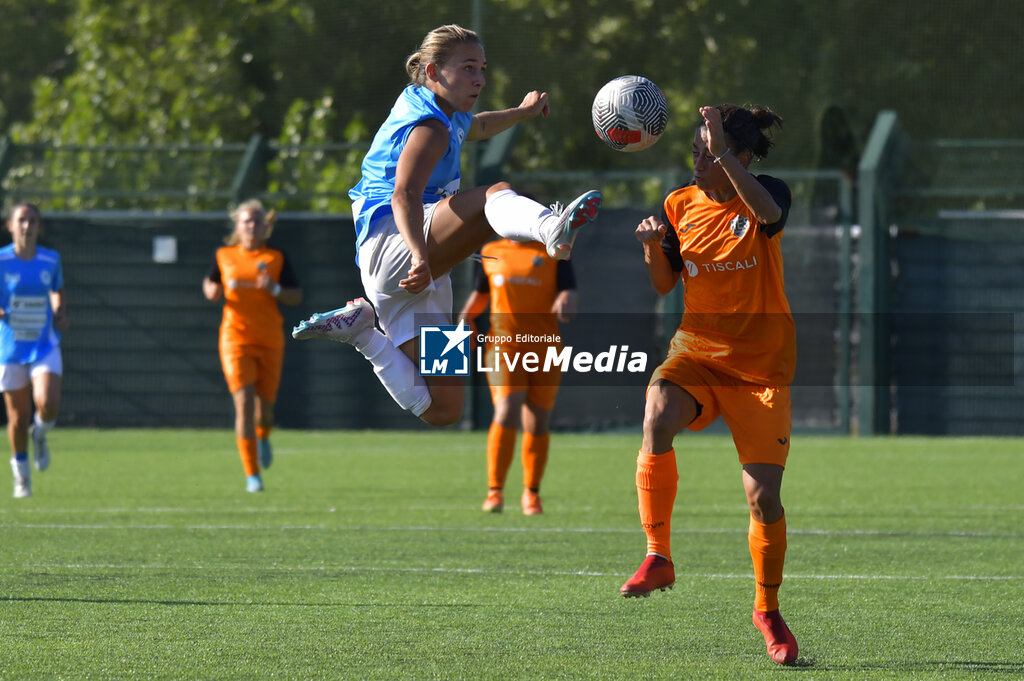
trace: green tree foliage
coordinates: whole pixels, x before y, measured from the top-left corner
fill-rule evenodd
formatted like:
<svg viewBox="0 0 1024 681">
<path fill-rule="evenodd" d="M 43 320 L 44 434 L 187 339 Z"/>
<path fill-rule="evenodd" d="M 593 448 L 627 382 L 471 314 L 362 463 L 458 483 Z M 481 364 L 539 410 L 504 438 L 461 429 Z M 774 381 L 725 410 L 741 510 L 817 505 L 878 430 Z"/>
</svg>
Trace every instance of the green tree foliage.
<svg viewBox="0 0 1024 681">
<path fill-rule="evenodd" d="M 530 89 L 546 90 L 551 96 L 552 116 L 524 124 L 511 161 L 519 169 L 660 169 L 687 166 L 698 104 L 729 101 L 770 105 L 787 121 L 770 161 L 778 166 L 852 165 L 879 109 L 896 109 L 906 130 L 914 137 L 1019 137 L 1018 93 L 1024 90 L 1024 71 L 1006 66 L 1021 63 L 1024 49 L 1016 34 L 1024 6 L 1012 0 L 942 0 L 926 3 L 910 0 L 790 0 L 784 3 L 751 0 L 438 0 L 427 5 L 398 0 L 51 0 L 0 0 L 0 121 L 18 144 L 83 145 L 142 145 L 154 151 L 135 163 L 89 156 L 54 164 L 65 188 L 159 188 L 163 185 L 224 189 L 222 177 L 232 175 L 214 158 L 183 155 L 170 168 L 162 145 L 242 145 L 255 133 L 277 145 L 320 145 L 319 158 L 297 164 L 280 158 L 264 176 L 266 187 L 297 194 L 316 186 L 342 195 L 357 172 L 359 152 L 325 146 L 367 141 L 407 81 L 403 62 L 431 27 L 454 22 L 480 29 L 488 52 L 488 81 L 480 108 L 514 107 Z M 645 75 L 660 85 L 673 111 L 665 138 L 651 150 L 632 155 L 612 152 L 598 142 L 589 122 L 592 97 L 605 81 L 628 72 Z M 224 153 L 220 163 L 232 166 L 239 157 Z M 18 172 L 35 173 L 42 160 Z"/>
</svg>

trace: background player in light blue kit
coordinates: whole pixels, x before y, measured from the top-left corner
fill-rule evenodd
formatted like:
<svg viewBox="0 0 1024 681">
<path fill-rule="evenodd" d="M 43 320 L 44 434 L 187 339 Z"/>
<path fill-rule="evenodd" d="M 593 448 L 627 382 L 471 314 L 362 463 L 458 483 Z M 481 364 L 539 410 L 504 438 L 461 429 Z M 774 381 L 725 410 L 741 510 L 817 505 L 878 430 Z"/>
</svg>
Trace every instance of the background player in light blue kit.
<svg viewBox="0 0 1024 681">
<path fill-rule="evenodd" d="M 11 461 L 14 480 L 14 498 L 31 497 L 30 467 L 28 460 L 28 439 L 31 432 L 35 468 L 40 471 L 45 471 L 51 461 L 45 435 L 55 424 L 61 396 L 62 360 L 58 330 L 65 331 L 69 325 L 64 303 L 63 278 L 60 257 L 57 252 L 37 245 L 41 224 L 40 211 L 35 204 L 23 202 L 14 206 L 7 220 L 7 227 L 12 237 L 12 244 L 0 250 L 0 271 L 3 283 L 0 287 L 0 388 L 3 392 L 8 418 L 8 433 L 13 456 Z"/>
</svg>

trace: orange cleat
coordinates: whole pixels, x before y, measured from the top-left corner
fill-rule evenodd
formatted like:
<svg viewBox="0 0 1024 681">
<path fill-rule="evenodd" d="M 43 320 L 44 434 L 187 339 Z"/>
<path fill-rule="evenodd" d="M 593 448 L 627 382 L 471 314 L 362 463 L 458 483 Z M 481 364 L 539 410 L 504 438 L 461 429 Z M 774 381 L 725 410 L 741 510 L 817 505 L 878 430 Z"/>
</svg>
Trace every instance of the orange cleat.
<svg viewBox="0 0 1024 681">
<path fill-rule="evenodd" d="M 523 514 L 529 516 L 543 513 L 540 497 L 538 493 L 528 488 L 524 490 L 521 501 L 522 509 Z"/>
<path fill-rule="evenodd" d="M 784 665 L 791 664 L 797 659 L 798 651 L 797 641 L 783 619 L 778 609 L 769 612 L 753 611 L 753 624 L 763 633 L 769 656 L 774 662 Z"/>
<path fill-rule="evenodd" d="M 490 489 L 484 502 L 483 501 L 482 509 L 484 512 L 499 513 L 503 511 L 504 504 L 503 501 L 503 491 L 500 489 Z"/>
<path fill-rule="evenodd" d="M 625 582 L 619 592 L 625 597 L 648 597 L 653 590 L 660 590 L 671 589 L 674 584 L 674 566 L 671 561 L 659 555 L 652 554 L 647 556 L 641 565 L 631 578 Z"/>
</svg>

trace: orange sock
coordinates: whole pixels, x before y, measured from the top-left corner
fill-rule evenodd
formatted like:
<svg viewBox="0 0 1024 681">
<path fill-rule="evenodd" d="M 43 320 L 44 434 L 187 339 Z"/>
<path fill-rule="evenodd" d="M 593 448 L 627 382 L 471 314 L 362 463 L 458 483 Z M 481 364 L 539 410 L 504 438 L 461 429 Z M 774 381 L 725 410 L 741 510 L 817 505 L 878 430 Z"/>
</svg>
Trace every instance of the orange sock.
<svg viewBox="0 0 1024 681">
<path fill-rule="evenodd" d="M 548 458 L 550 434 L 536 435 L 523 431 L 521 453 L 524 474 L 523 483 L 525 488 L 533 490 L 539 490 Z"/>
<path fill-rule="evenodd" d="M 784 516 L 772 524 L 762 524 L 751 517 L 748 532 L 748 542 L 752 559 L 755 578 L 755 598 L 754 609 L 765 613 L 779 609 L 778 590 L 783 579 L 783 566 L 787 546 L 786 533 L 786 521 Z"/>
<path fill-rule="evenodd" d="M 641 523 L 647 535 L 647 554 L 657 553 L 671 560 L 670 540 L 671 528 L 671 517 L 677 490 L 678 476 L 674 448 L 659 455 L 639 453 L 637 461 L 636 482 Z"/>
<path fill-rule="evenodd" d="M 503 488 L 514 453 L 514 448 L 517 430 L 503 427 L 493 422 L 489 430 L 487 442 L 488 486 L 492 488 Z"/>
<path fill-rule="evenodd" d="M 269 439 L 271 433 L 273 429 L 273 426 L 263 426 L 257 425 L 255 429 L 256 433 L 256 438 L 263 440 Z"/>
<path fill-rule="evenodd" d="M 258 474 L 260 472 L 257 455 L 257 443 L 255 439 L 236 438 L 236 442 L 246 476 Z"/>
</svg>

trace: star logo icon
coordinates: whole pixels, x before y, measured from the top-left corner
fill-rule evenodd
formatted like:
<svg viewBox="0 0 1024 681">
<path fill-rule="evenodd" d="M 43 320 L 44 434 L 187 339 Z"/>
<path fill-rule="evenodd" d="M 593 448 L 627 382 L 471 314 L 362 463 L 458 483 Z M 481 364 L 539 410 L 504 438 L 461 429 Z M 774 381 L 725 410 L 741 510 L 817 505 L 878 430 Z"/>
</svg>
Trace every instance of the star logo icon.
<svg viewBox="0 0 1024 681">
<path fill-rule="evenodd" d="M 458 326 L 420 326 L 419 331 L 419 373 L 423 376 L 469 376 L 469 367 L 470 345 L 468 341 L 472 333 L 472 328 L 462 319 Z"/>
<path fill-rule="evenodd" d="M 466 325 L 464 320 L 460 320 L 459 326 L 450 330 L 442 329 L 441 332 L 447 339 L 447 343 L 440 355 L 442 357 L 447 354 L 454 348 L 458 347 L 463 352 L 462 344 L 471 334 L 470 328 Z"/>
</svg>

